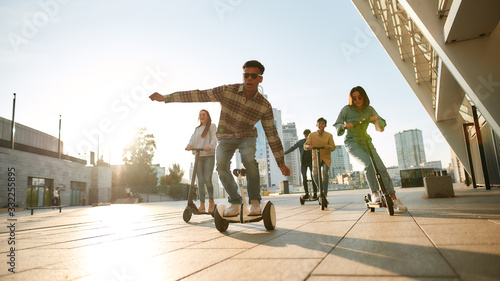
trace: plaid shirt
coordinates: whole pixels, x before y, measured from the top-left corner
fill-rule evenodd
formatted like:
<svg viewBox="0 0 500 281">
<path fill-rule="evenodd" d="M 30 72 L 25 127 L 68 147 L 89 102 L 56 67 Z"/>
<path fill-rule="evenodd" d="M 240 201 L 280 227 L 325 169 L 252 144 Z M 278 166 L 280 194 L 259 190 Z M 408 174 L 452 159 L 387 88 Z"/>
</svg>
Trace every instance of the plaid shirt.
<svg viewBox="0 0 500 281">
<path fill-rule="evenodd" d="M 248 101 L 243 91 L 244 84 L 234 84 L 232 85 L 226 85 L 206 90 L 197 90 L 176 92 L 169 95 L 164 95 L 164 99 L 165 103 L 178 102 L 218 102 L 222 105 L 217 133 L 217 139 L 229 139 L 234 136 L 237 138 L 256 137 L 258 136 L 255 124 L 261 120 L 270 147 L 279 167 L 285 166 L 283 147 L 276 128 L 271 104 L 258 91 Z"/>
</svg>

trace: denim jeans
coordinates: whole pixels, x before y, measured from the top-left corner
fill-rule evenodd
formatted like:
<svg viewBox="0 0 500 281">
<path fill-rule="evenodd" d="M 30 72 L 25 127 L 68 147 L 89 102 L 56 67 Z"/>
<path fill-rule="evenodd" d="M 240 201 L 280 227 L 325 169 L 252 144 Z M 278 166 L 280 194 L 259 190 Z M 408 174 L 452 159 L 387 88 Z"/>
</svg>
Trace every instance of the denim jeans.
<svg viewBox="0 0 500 281">
<path fill-rule="evenodd" d="M 323 161 L 321 163 L 322 181 L 323 193 L 326 197 L 327 196 L 328 190 L 329 176 L 328 172 L 329 168 L 327 164 Z M 313 176 L 314 180 L 319 187 L 319 181 L 318 172 L 315 172 Z"/>
<path fill-rule="evenodd" d="M 205 185 L 208 192 L 209 199 L 214 199 L 213 193 L 213 189 L 212 176 L 215 163 L 215 156 L 214 155 L 210 156 L 199 157 L 198 160 L 197 173 L 198 185 L 199 197 L 201 202 L 205 202 Z"/>
<path fill-rule="evenodd" d="M 229 203 L 234 204 L 242 204 L 242 198 L 238 191 L 238 186 L 230 169 L 231 160 L 237 148 L 241 155 L 241 161 L 246 170 L 247 183 L 247 189 L 249 200 L 261 200 L 260 189 L 260 179 L 258 165 L 257 161 L 255 160 L 256 148 L 256 137 L 250 137 L 239 139 L 233 136 L 231 139 L 223 139 L 219 141 L 216 152 L 217 171 L 221 182 L 229 196 L 228 199 Z"/>
<path fill-rule="evenodd" d="M 303 179 L 303 184 L 305 192 L 305 194 L 309 194 L 308 184 L 307 179 L 307 170 L 309 167 L 309 169 L 311 176 L 312 183 L 314 195 L 315 194 L 317 193 L 317 186 L 313 178 L 312 169 L 312 163 L 308 164 L 302 164 L 301 169 L 301 171 Z"/>
<path fill-rule="evenodd" d="M 378 191 L 379 189 L 375 171 L 373 166 L 371 162 L 369 153 L 365 143 L 361 143 L 354 141 L 350 141 L 345 143 L 346 150 L 356 159 L 366 167 L 364 169 L 369 186 L 372 191 Z M 385 166 L 378 154 L 376 150 L 371 142 L 369 142 L 370 148 L 374 157 L 374 161 L 381 175 L 382 180 L 388 194 L 394 194 L 395 192 L 392 182 L 388 174 Z"/>
</svg>

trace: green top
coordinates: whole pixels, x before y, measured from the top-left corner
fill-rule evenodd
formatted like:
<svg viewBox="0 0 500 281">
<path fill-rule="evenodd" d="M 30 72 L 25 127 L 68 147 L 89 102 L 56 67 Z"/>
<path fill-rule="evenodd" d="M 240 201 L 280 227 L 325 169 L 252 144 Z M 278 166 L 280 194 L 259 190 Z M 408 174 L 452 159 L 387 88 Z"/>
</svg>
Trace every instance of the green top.
<svg viewBox="0 0 500 281">
<path fill-rule="evenodd" d="M 380 128 L 384 129 L 386 125 L 386 121 L 381 117 L 380 117 L 372 106 L 365 107 L 361 112 L 353 106 L 347 105 L 342 108 L 334 125 L 332 126 L 336 127 L 338 136 L 343 135 L 346 129 L 341 129 L 341 125 L 351 123 L 355 125 L 361 121 L 365 120 L 369 120 L 371 116 L 378 116 L 379 124 Z M 374 121 L 369 121 L 371 122 L 366 122 L 361 125 L 361 131 L 358 127 L 348 130 L 347 134 L 345 137 L 345 142 L 353 141 L 360 142 L 364 142 L 363 137 L 363 131 L 365 135 L 369 123 L 374 123 Z M 367 134 L 369 142 L 372 138 Z"/>
</svg>

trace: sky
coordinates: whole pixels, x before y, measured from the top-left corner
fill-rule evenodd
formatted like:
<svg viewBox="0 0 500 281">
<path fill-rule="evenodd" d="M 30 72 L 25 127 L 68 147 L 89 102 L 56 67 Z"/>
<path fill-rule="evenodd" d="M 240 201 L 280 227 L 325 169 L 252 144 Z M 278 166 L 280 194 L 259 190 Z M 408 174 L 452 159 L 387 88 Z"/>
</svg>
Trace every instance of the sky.
<svg viewBox="0 0 500 281">
<path fill-rule="evenodd" d="M 368 131 L 386 166 L 397 166 L 397 158 L 394 135 L 404 130 L 420 129 L 423 134 L 427 161 L 442 161 L 443 168 L 449 167 L 450 148 L 429 116 L 363 19 L 350 1 L 290 1 L 236 0 L 101 1 L 49 0 L 29 1 L 0 0 L 0 116 L 11 120 L 13 93 L 16 93 L 15 121 L 58 138 L 61 115 L 61 138 L 64 143 L 64 153 L 74 156 L 88 157 L 90 151 L 98 152 L 110 164 L 122 164 L 123 149 L 132 139 L 138 127 L 145 127 L 155 138 L 157 147 L 153 163 L 168 167 L 177 162 L 187 173 L 194 156 L 184 150 L 197 124 L 200 109 L 209 110 L 213 122 L 218 123 L 220 111 L 219 103 L 162 103 L 149 101 L 148 96 L 154 92 L 166 94 L 181 90 L 208 89 L 222 85 L 242 82 L 242 65 L 249 60 L 258 60 L 266 67 L 262 87 L 273 107 L 281 110 L 283 124 L 295 122 L 299 138 L 306 127 L 314 132 L 317 118 L 324 117 L 328 122 L 326 131 L 331 132 L 337 145 L 343 144 L 343 136 L 339 137 L 333 125 L 342 107 L 346 105 L 350 89 L 359 85 L 366 90 L 372 105 L 387 122 L 386 130 L 380 134 L 371 127 Z M 351 158 L 354 170 L 362 170 L 362 166 Z"/>
</svg>

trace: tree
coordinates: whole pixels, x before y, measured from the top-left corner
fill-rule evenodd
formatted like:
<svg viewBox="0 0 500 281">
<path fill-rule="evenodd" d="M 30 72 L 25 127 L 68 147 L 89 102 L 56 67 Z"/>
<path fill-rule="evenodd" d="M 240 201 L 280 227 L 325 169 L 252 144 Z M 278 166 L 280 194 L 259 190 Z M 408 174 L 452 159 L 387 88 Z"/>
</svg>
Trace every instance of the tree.
<svg viewBox="0 0 500 281">
<path fill-rule="evenodd" d="M 133 192 L 147 192 L 152 185 L 156 185 L 156 174 L 152 166 L 152 161 L 156 147 L 156 143 L 153 134 L 147 134 L 147 128 L 139 128 L 136 133 L 133 139 L 124 150 L 123 155 L 123 160 L 125 163 L 125 176 L 126 182 Z"/>
<path fill-rule="evenodd" d="M 179 164 L 175 163 L 168 168 L 169 171 L 165 177 L 165 184 L 169 186 L 172 186 L 181 182 L 184 174 L 184 170 L 181 169 Z"/>
<path fill-rule="evenodd" d="M 168 193 L 170 189 L 168 185 L 166 183 L 166 176 L 164 176 L 160 178 L 160 185 L 158 187 L 158 191 L 160 194 L 164 194 L 164 195 L 168 194 Z"/>
<path fill-rule="evenodd" d="M 168 168 L 168 172 L 166 176 L 164 177 L 165 179 L 166 188 L 165 193 L 170 196 L 174 198 L 178 196 L 175 194 L 177 189 L 173 189 L 172 187 L 177 184 L 181 183 L 183 175 L 184 175 L 184 170 L 181 169 L 179 164 L 174 163 Z"/>
</svg>

